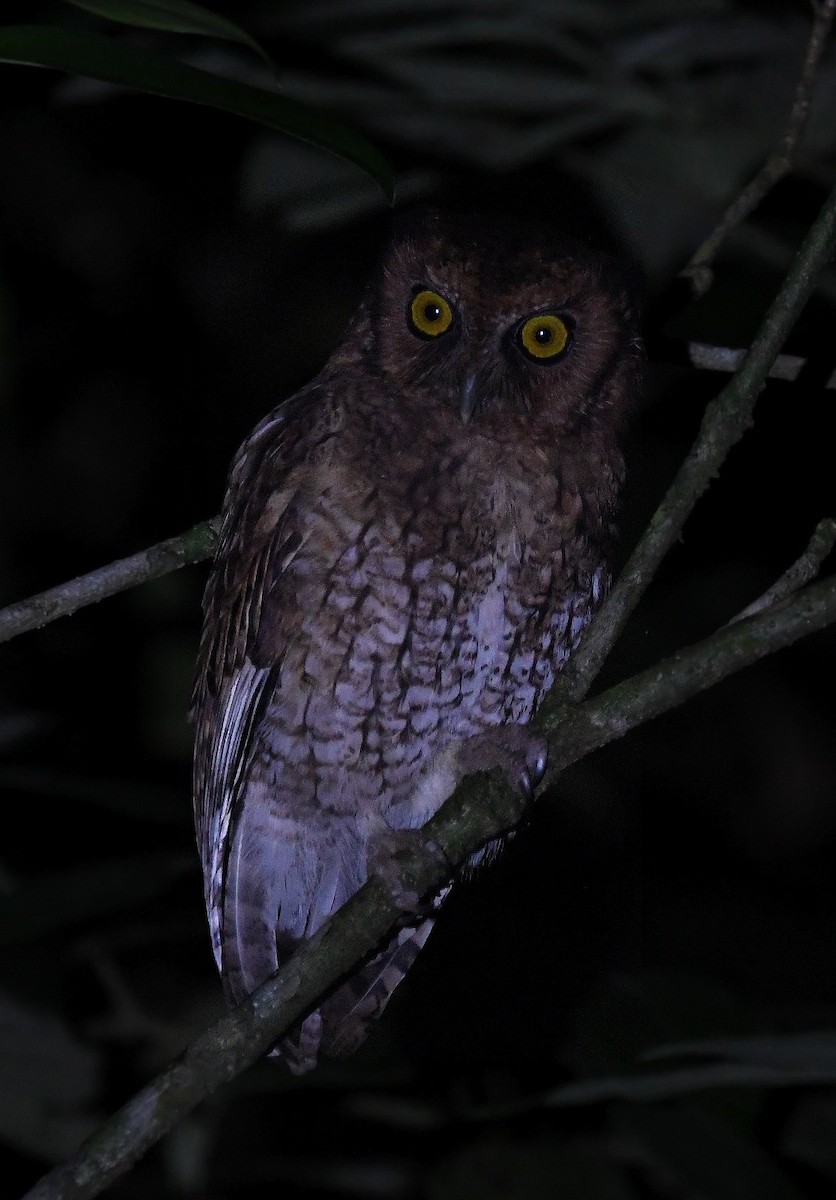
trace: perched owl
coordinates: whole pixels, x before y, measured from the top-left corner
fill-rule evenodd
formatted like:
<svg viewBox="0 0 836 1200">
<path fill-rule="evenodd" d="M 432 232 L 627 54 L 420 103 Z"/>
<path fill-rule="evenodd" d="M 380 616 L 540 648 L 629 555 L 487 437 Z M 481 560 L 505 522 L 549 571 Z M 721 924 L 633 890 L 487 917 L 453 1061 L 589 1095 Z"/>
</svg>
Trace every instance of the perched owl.
<svg viewBox="0 0 836 1200">
<path fill-rule="evenodd" d="M 316 379 L 269 414 L 243 444 L 232 465 L 219 546 L 207 590 L 194 705 L 196 724 L 195 813 L 214 954 L 231 1003 L 244 999 L 380 867 L 399 832 L 423 826 L 467 771 L 499 764 L 523 787 L 543 772 L 542 752 L 522 727 L 529 721 L 609 585 L 606 556 L 623 473 L 619 434 L 637 384 L 641 356 L 633 288 L 625 272 L 599 254 L 528 223 L 424 211 L 401 218 L 345 339 Z M 317 1054 L 342 1055 L 359 1045 L 429 935 L 434 909 L 431 904 L 276 1047 L 294 1072 L 314 1066 Z"/>
</svg>

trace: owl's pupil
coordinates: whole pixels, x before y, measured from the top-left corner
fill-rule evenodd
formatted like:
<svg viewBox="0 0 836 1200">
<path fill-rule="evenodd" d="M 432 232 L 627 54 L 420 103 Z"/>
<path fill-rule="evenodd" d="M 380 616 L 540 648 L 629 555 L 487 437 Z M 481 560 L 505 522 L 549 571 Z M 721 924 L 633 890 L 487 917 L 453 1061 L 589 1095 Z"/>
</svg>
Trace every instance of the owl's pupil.
<svg viewBox="0 0 836 1200">
<path fill-rule="evenodd" d="M 534 338 L 537 343 L 541 345 L 547 345 L 553 338 L 553 331 L 546 326 L 541 326 L 535 331 Z"/>
<path fill-rule="evenodd" d="M 432 303 L 428 303 L 424 308 L 424 318 L 430 323 L 437 321 L 441 318 L 442 311 L 439 305 Z"/>
</svg>

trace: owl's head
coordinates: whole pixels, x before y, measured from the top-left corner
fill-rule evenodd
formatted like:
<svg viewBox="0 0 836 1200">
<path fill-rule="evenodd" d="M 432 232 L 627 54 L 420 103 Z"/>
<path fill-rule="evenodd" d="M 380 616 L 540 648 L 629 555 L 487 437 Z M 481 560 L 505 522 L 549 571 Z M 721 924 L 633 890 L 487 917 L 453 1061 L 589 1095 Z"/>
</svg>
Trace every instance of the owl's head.
<svg viewBox="0 0 836 1200">
<path fill-rule="evenodd" d="M 604 255 L 537 224 L 514 219 L 444 213 L 423 208 L 400 218 L 372 288 L 369 301 L 376 365 L 396 391 L 400 402 L 416 408 L 429 404 L 476 431 L 499 437 L 521 423 L 542 427 L 544 433 L 563 434 L 599 423 L 616 430 L 636 390 L 641 360 L 636 283 L 626 269 Z"/>
</svg>

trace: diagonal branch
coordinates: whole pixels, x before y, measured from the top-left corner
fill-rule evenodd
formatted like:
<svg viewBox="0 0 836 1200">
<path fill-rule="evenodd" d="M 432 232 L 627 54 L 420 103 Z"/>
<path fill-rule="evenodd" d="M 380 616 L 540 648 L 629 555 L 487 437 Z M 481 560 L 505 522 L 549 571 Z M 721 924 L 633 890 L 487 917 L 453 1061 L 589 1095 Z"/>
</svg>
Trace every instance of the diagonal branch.
<svg viewBox="0 0 836 1200">
<path fill-rule="evenodd" d="M 744 608 L 737 616 L 733 617 L 729 624 L 748 618 L 773 606 L 816 578 L 824 561 L 836 545 L 836 518 L 824 518 L 818 523 L 804 552 L 763 594 Z"/>
<path fill-rule="evenodd" d="M 245 1003 L 196 1038 L 183 1054 L 100 1127 L 71 1160 L 45 1175 L 23 1200 L 85 1200 L 102 1192 L 204 1098 L 262 1056 L 278 1037 L 315 1005 L 318 999 L 385 939 L 402 912 L 381 880 L 374 877 Z M 550 724 L 550 766 L 544 786 L 550 786 L 565 767 L 772 652 L 836 621 L 836 577 L 816 584 L 765 613 L 722 630 L 574 709 L 558 728 Z M 498 772 L 469 776 L 424 828 L 424 847 L 397 854 L 403 893 L 432 894 L 446 879 L 439 846 L 451 864 L 463 863 L 471 853 L 518 822 L 522 804 Z"/>
<path fill-rule="evenodd" d="M 6 641 L 120 592 L 169 573 L 188 563 L 198 562 L 213 555 L 217 539 L 219 518 L 199 523 L 183 534 L 169 538 L 129 557 L 119 560 L 0 610 L 0 642 Z"/>
<path fill-rule="evenodd" d="M 706 409 L 697 438 L 614 587 L 589 627 L 539 713 L 553 714 L 585 695 L 669 549 L 675 544 L 690 513 L 721 468 L 729 452 L 751 424 L 757 399 L 777 354 L 814 288 L 820 270 L 836 250 L 836 191 L 834 187 L 799 250 L 788 275 L 769 310 L 738 372 Z"/>
</svg>

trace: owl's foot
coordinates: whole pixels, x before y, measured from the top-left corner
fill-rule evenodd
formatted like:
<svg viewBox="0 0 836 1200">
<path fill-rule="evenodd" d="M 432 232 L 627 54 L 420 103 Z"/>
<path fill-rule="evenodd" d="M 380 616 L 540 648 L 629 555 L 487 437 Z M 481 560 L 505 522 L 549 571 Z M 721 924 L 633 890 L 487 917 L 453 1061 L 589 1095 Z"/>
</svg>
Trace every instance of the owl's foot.
<svg viewBox="0 0 836 1200">
<path fill-rule="evenodd" d="M 457 751 L 457 766 L 462 775 L 499 769 L 503 772 L 513 790 L 526 802 L 531 801 L 535 789 L 544 777 L 548 760 L 548 743 L 544 737 L 534 734 L 522 725 L 505 725 L 470 737 L 461 743 Z"/>
<path fill-rule="evenodd" d="M 270 1057 L 283 1061 L 292 1074 L 301 1075 L 316 1067 L 321 1041 L 321 1012 L 315 1011 L 303 1020 L 295 1033 L 283 1039 L 270 1053 Z"/>
<path fill-rule="evenodd" d="M 433 909 L 433 904 L 422 905 L 420 895 L 403 880 L 403 864 L 397 860 L 400 853 L 431 852 L 447 874 L 452 874 L 453 868 L 440 846 L 427 838 L 420 828 L 394 829 L 386 827 L 375 834 L 369 849 L 369 874 L 379 878 L 397 906 L 409 914 L 411 919 L 415 917 L 425 918 Z"/>
</svg>

